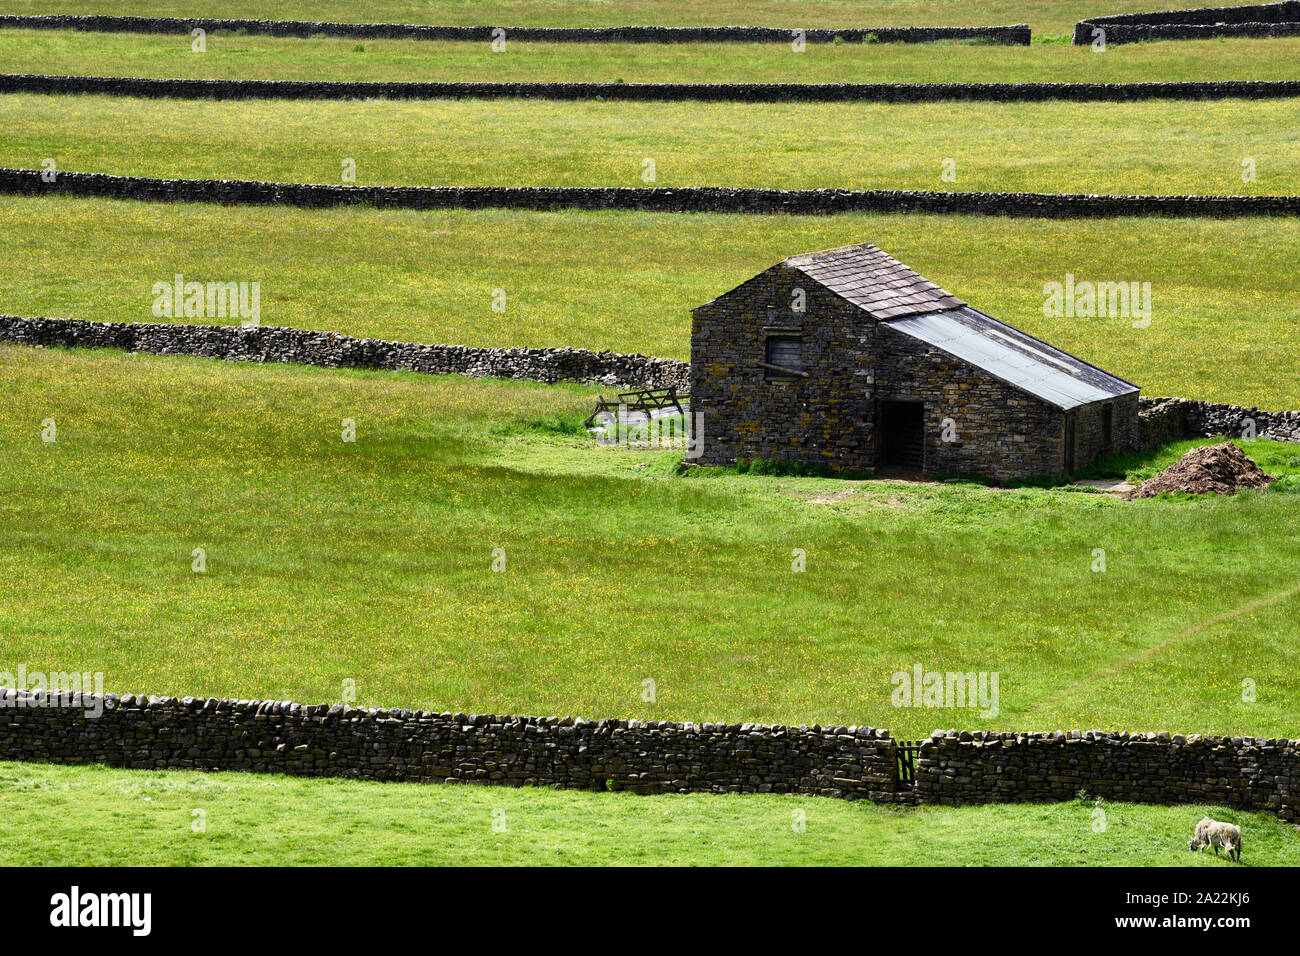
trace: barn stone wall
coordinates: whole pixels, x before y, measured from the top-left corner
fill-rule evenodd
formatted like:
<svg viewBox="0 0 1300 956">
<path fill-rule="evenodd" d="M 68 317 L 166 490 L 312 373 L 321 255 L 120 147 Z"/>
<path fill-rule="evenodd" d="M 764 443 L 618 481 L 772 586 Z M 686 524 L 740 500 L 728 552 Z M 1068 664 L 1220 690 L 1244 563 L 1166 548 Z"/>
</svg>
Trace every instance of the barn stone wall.
<svg viewBox="0 0 1300 956">
<path fill-rule="evenodd" d="M 886 326 L 880 326 L 880 350 L 875 363 L 875 393 L 877 400 L 920 401 L 925 403 L 925 469 L 927 473 L 982 475 L 1000 480 L 1058 473 L 1062 467 L 1063 412 L 1014 388 L 928 344 Z M 944 440 L 944 419 L 951 419 L 954 440 Z"/>
<path fill-rule="evenodd" d="M 875 468 L 873 424 L 879 400 L 925 402 L 925 470 L 932 474 L 978 474 L 1001 480 L 1060 472 L 1062 463 L 1063 413 L 932 346 L 876 322 L 793 267 L 779 265 L 695 311 L 692 332 L 692 410 L 704 415 L 705 441 L 699 464 L 727 464 L 752 459 L 821 464 L 842 472 L 867 472 Z M 788 332 L 802 334 L 805 377 L 788 377 L 762 367 L 766 335 Z M 790 309 L 795 289 L 803 289 L 807 297 L 804 314 Z M 952 419 L 955 437 L 945 442 L 944 419 Z"/>
<path fill-rule="evenodd" d="M 864 322 L 860 311 L 795 269 L 781 264 L 751 279 L 729 294 L 693 311 L 691 349 L 696 360 L 691 371 L 691 411 L 703 414 L 705 436 L 699 464 L 725 464 L 755 458 L 823 464 L 840 471 L 864 471 L 871 467 L 869 436 L 873 413 L 870 398 L 870 366 L 875 328 Z M 802 334 L 805 377 L 789 377 L 763 368 L 766 335 L 783 331 Z M 806 294 L 806 309 L 802 313 L 790 308 L 797 288 Z"/>
<path fill-rule="evenodd" d="M 1075 421 L 1075 468 L 1085 468 L 1107 454 L 1139 450 L 1141 446 L 1139 411 L 1139 396 L 1135 393 L 1110 400 L 1080 407 L 1071 412 Z M 1109 442 L 1104 432 L 1104 409 L 1108 405 L 1112 410 L 1112 430 Z"/>
</svg>

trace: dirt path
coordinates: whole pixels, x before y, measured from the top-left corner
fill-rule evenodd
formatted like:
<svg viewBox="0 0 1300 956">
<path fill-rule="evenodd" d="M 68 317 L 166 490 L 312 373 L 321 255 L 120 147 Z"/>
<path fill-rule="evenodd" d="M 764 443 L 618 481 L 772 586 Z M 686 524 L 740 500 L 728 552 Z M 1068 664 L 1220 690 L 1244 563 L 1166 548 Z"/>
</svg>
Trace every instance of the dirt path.
<svg viewBox="0 0 1300 956">
<path fill-rule="evenodd" d="M 1300 594 L 1300 584 L 1281 591 L 1252 600 L 1234 609 L 1203 620 L 1143 650 L 1134 656 L 1106 666 L 1079 680 L 1029 709 L 1021 719 L 1025 720 L 1053 707 L 1082 689 L 1116 674 L 1129 666 L 1149 660 L 1184 641 L 1209 629 L 1260 609 L 1289 599 Z"/>
</svg>

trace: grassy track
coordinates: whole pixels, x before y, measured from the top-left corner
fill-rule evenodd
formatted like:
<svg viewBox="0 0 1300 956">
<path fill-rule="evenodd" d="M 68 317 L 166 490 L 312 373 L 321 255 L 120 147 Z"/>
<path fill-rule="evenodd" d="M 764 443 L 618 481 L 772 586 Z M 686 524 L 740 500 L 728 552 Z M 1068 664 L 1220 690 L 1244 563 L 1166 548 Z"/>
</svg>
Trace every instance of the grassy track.
<svg viewBox="0 0 1300 956">
<path fill-rule="evenodd" d="M 199 16 L 322 21 L 559 26 L 612 26 L 634 24 L 679 26 L 736 24 L 799 27 L 989 25 L 1029 22 L 1036 32 L 1068 33 L 1078 19 L 1099 13 L 1096 0 L 979 0 L 970 3 L 947 0 L 763 0 L 710 0 L 706 4 L 689 0 L 552 0 L 540 3 L 535 0 L 373 0 L 345 5 L 327 0 L 180 0 L 1 0 L 0 13 L 21 14 L 60 13 L 153 16 Z M 1106 7 L 1106 13 L 1179 8 L 1179 3 L 1126 1 Z"/>
<path fill-rule="evenodd" d="M 814 104 L 570 103 L 519 100 L 402 102 L 218 102 L 83 96 L 8 95 L 0 98 L 0 165 L 36 168 L 48 156 L 64 169 L 168 177 L 340 182 L 344 158 L 355 159 L 358 184 L 642 186 L 646 159 L 654 160 L 657 186 L 714 185 L 799 188 L 827 187 L 1121 193 L 1287 194 L 1300 192 L 1300 147 L 1292 133 L 1299 100 L 1080 104 Z M 1243 158 L 1255 161 L 1256 181 L 1243 183 Z M 948 157 L 955 161 L 955 183 L 941 178 Z"/>
<path fill-rule="evenodd" d="M 504 55 L 477 43 L 315 38 L 309 41 L 217 33 L 208 36 L 205 54 L 192 53 L 188 36 L 97 34 L 72 31 L 4 30 L 0 32 L 0 72 L 165 77 L 326 80 L 725 82 L 1147 82 L 1161 80 L 1279 80 L 1299 77 L 1300 38 L 1217 40 L 1121 45 L 1097 55 L 1090 48 L 1058 43 L 1011 47 L 972 43 L 811 45 L 797 56 L 783 44 L 715 44 L 651 45 L 508 43 Z"/>
<path fill-rule="evenodd" d="M 472 786 L 422 786 L 232 774 L 167 773 L 0 763 L 0 832 L 9 865 L 210 865 L 844 865 L 1103 865 L 1233 867 L 1224 857 L 1188 853 L 1185 842 L 1195 820 L 1207 813 L 1243 826 L 1246 866 L 1294 866 L 1300 849 L 1296 830 L 1267 815 L 1219 807 L 1104 804 L 1106 831 L 1093 832 L 1094 802 L 1041 805 L 897 810 L 829 799 L 770 796 L 640 796 Z M 792 824 L 794 810 L 804 811 L 806 830 L 797 833 Z M 504 811 L 505 832 L 493 831 L 494 811 Z M 196 810 L 202 810 L 203 832 L 195 832 Z"/>
<path fill-rule="evenodd" d="M 102 671 L 108 690 L 332 701 L 350 677 L 362 703 L 486 712 L 868 724 L 910 735 L 971 723 L 1013 729 L 1093 727 L 1287 735 L 1300 718 L 1300 654 L 1291 638 L 1299 597 L 1260 602 L 1300 581 L 1300 457 L 1295 446 L 1261 442 L 1247 447 L 1268 471 L 1286 476 L 1280 490 L 1223 500 L 1125 502 L 1067 491 L 672 474 L 679 452 L 599 448 L 569 428 L 589 409 L 595 390 L 89 352 L 70 353 L 4 346 L 0 359 L 0 529 L 0 625 L 8 669 Z M 892 708 L 889 675 L 918 663 L 935 670 L 998 670 L 1000 713 Z M 506 573 L 491 572 L 492 548 L 506 548 Z M 808 571 L 791 572 L 791 549 L 807 551 Z M 356 419 L 357 442 L 340 441 L 342 419 Z M 208 572 L 191 571 L 193 548 L 206 549 Z M 640 701 L 644 679 L 657 681 L 657 703 Z M 56 420 L 58 442 L 40 441 L 44 419 Z M 1107 549 L 1107 571 L 1090 571 L 1096 547 Z M 1242 702 L 1243 679 L 1257 681 L 1258 701 Z M 1164 466 L 1187 446 L 1172 448 L 1146 467 Z"/>
<path fill-rule="evenodd" d="M 153 321 L 151 287 L 180 273 L 197 281 L 260 281 L 262 322 L 393 339 L 480 345 L 575 346 L 687 358 L 690 310 L 788 255 L 869 239 L 978 307 L 1141 384 L 1148 395 L 1177 394 L 1277 409 L 1300 408 L 1300 296 L 1294 281 L 1300 226 L 1289 220 L 1192 221 L 1137 219 L 1069 222 L 975 217 L 854 215 L 813 217 L 562 212 L 315 210 L 239 208 L 65 199 L 0 199 L 11 245 L 0 289 L 0 312 L 120 321 Z M 1044 283 L 1076 279 L 1152 282 L 1152 323 L 1145 329 L 1121 319 L 1045 318 Z M 494 288 L 507 292 L 505 313 L 490 310 Z"/>
</svg>

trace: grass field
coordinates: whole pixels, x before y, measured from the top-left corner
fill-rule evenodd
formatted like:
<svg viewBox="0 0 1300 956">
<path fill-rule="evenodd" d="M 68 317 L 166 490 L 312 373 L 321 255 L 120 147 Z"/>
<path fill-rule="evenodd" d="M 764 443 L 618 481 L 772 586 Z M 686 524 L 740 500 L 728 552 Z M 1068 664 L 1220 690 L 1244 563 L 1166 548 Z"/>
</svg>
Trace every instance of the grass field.
<svg viewBox="0 0 1300 956">
<path fill-rule="evenodd" d="M 232 774 L 166 773 L 0 763 L 0 835 L 9 865 L 182 865 L 496 865 L 523 866 L 568 865 L 961 865 L 1041 866 L 1090 865 L 1235 867 L 1222 856 L 1188 853 L 1185 844 L 1195 821 L 1205 814 L 1242 825 L 1246 866 L 1294 866 L 1300 849 L 1298 833 L 1268 815 L 1201 806 L 1161 807 L 1104 803 L 1106 830 L 1093 832 L 1096 806 L 1090 799 L 1054 805 L 897 809 L 827 799 L 771 796 L 640 796 L 472 786 L 427 786 Z M 797 833 L 792 824 L 794 810 L 803 810 L 806 829 Z M 494 810 L 507 829 L 493 830 Z"/>
<path fill-rule="evenodd" d="M 857 0 L 709 0 L 708 4 L 686 0 L 473 0 L 374 0 L 346 5 L 326 0 L 173 0 L 0 0 L 0 14 L 46 14 L 55 13 L 187 17 L 198 16 L 322 21 L 559 26 L 611 26 L 637 24 L 680 26 L 733 24 L 790 27 L 826 27 L 977 25 L 1028 23 L 1037 31 L 1068 33 L 1079 19 L 1096 14 L 1181 8 L 1182 4 L 1165 0 L 1123 0 L 1099 10 L 1096 0 Z"/>
<path fill-rule="evenodd" d="M 673 473 L 681 452 L 596 447 L 577 427 L 596 390 L 538 385 L 5 346 L 0 355 L 0 531 L 0 633 L 6 634 L 5 660 L 34 669 L 102 672 L 109 691 L 332 701 L 352 678 L 360 703 L 485 712 L 885 726 L 906 737 L 944 726 L 982 724 L 1008 729 L 1109 728 L 1290 735 L 1300 716 L 1300 653 L 1291 637 L 1300 594 L 1300 459 L 1293 445 L 1257 442 L 1246 449 L 1282 481 L 1274 490 L 1227 499 L 1128 502 L 1066 490 L 1020 489 Z M 1000 713 L 892 708 L 890 674 L 919 662 L 929 669 L 999 671 Z M 492 548 L 506 549 L 507 572 L 491 572 Z M 807 551 L 808 571 L 791 572 L 792 548 Z M 356 420 L 357 442 L 340 441 L 342 418 Z M 193 548 L 206 549 L 207 573 L 191 571 Z M 1186 447 L 1171 447 L 1145 466 L 1167 465 Z M 645 678 L 659 685 L 655 704 L 639 699 Z M 1243 679 L 1257 681 L 1258 701 L 1242 702 Z M 40 441 L 44 419 L 56 420 L 57 442 Z M 1108 552 L 1106 572 L 1091 572 L 1096 547 Z"/>
<path fill-rule="evenodd" d="M 600 388 L 0 345 L 0 670 L 101 672 L 107 692 L 340 702 L 466 712 L 869 725 L 912 739 L 939 728 L 1144 730 L 1295 737 L 1300 721 L 1300 445 L 1255 440 L 1242 446 L 1278 482 L 1237 496 L 1125 501 L 1069 488 L 768 477 L 705 468 L 678 475 L 681 451 L 600 447 L 580 426 Z M 49 197 L 0 197 L 6 245 L 0 312 L 151 323 L 155 282 L 260 282 L 262 323 L 423 342 L 502 346 L 573 346 L 688 358 L 690 310 L 791 254 L 870 240 L 981 309 L 1160 394 L 1300 409 L 1300 228 L 1293 219 L 1076 221 L 909 215 L 788 216 L 222 207 Z M 514 101 L 229 102 L 0 95 L 0 165 L 127 174 L 339 183 L 343 160 L 355 160 L 358 184 L 641 185 L 645 159 L 655 161 L 655 184 L 1242 195 L 1300 193 L 1295 101 L 1075 104 L 777 105 Z M 1206 813 L 1244 826 L 1246 865 L 1297 865 L 1300 829 L 1223 807 L 1107 805 L 1101 833 L 1092 798 L 1063 804 L 909 809 L 777 795 L 664 797 L 0 763 L 0 837 L 12 865 L 858 864 L 1231 866 L 1185 849 L 1192 824 Z M 288 0 L 0 0 L 0 12 L 212 16 L 508 25 L 755 24 L 785 27 L 1031 23 L 1035 45 L 758 45 L 507 45 L 265 38 L 213 33 L 204 55 L 190 53 L 188 38 L 0 30 L 0 72 L 317 79 L 879 82 L 1296 79 L 1300 39 L 1148 43 L 1094 53 L 1062 42 L 1079 17 L 1185 4 L 1086 0 L 616 0 Z M 1066 279 L 1151 283 L 1152 322 L 1044 316 L 1044 285 Z M 928 670 L 998 673 L 996 709 L 893 707 L 893 673 L 919 665 Z M 1143 479 L 1203 440 L 1101 463 L 1091 473 Z"/>
<path fill-rule="evenodd" d="M 797 55 L 785 44 L 589 44 L 509 42 L 503 55 L 480 43 L 314 38 L 309 41 L 219 33 L 208 35 L 204 54 L 191 52 L 190 37 L 35 30 L 0 30 L 0 73 L 22 73 L 239 79 L 440 81 L 458 80 L 531 82 L 568 81 L 703 83 L 736 82 L 1147 82 L 1161 80 L 1279 80 L 1300 78 L 1300 38 L 1281 38 L 1190 41 L 1112 46 L 1103 55 L 1059 41 L 1014 47 L 955 41 L 932 44 L 813 44 Z"/>
<path fill-rule="evenodd" d="M 1147 395 L 1178 395 L 1279 409 L 1300 408 L 1300 292 L 1294 284 L 1300 229 L 1293 220 L 1219 221 L 1124 219 L 1077 222 L 956 216 L 850 215 L 819 217 L 568 212 L 315 210 L 178 205 L 55 198 L 0 198 L 10 243 L 0 289 L 0 313 L 154 322 L 152 286 L 179 273 L 198 281 L 259 281 L 262 322 L 409 341 L 502 346 L 573 346 L 688 358 L 690 311 L 790 254 L 868 240 L 983 310 L 1140 384 Z M 1050 318 L 1043 315 L 1043 285 L 1071 273 L 1079 279 L 1151 282 L 1152 323 L 1142 329 L 1123 319 Z M 505 313 L 491 311 L 494 288 L 507 292 Z"/>
<path fill-rule="evenodd" d="M 354 159 L 359 184 L 643 186 L 646 159 L 655 162 L 655 186 L 711 185 L 800 188 L 825 187 L 1119 193 L 1287 194 L 1300 192 L 1300 145 L 1292 134 L 1300 100 L 1188 102 L 996 104 L 830 104 L 572 103 L 528 100 L 395 102 L 184 101 L 88 96 L 0 95 L 0 165 L 33 168 L 49 156 L 63 169 L 149 176 L 340 183 L 344 158 Z M 1245 158 L 1255 161 L 1256 179 L 1243 182 Z M 941 178 L 948 158 L 955 162 L 955 182 Z"/>
</svg>

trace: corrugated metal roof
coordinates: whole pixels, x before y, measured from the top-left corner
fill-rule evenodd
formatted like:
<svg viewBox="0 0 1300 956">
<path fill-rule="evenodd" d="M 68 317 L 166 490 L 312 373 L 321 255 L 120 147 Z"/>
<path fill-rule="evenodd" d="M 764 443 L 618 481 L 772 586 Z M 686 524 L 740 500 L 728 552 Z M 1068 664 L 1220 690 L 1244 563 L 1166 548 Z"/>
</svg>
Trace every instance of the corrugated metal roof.
<svg viewBox="0 0 1300 956">
<path fill-rule="evenodd" d="M 965 306 L 956 309 L 932 312 L 889 320 L 884 325 L 936 347 L 991 374 L 1004 381 L 1062 409 L 1067 409 L 1137 391 L 1138 387 L 971 308 Z"/>
<path fill-rule="evenodd" d="M 861 243 L 790 257 L 783 264 L 801 271 L 822 285 L 881 320 L 965 306 L 964 302 L 918 274 L 871 243 Z"/>
</svg>

